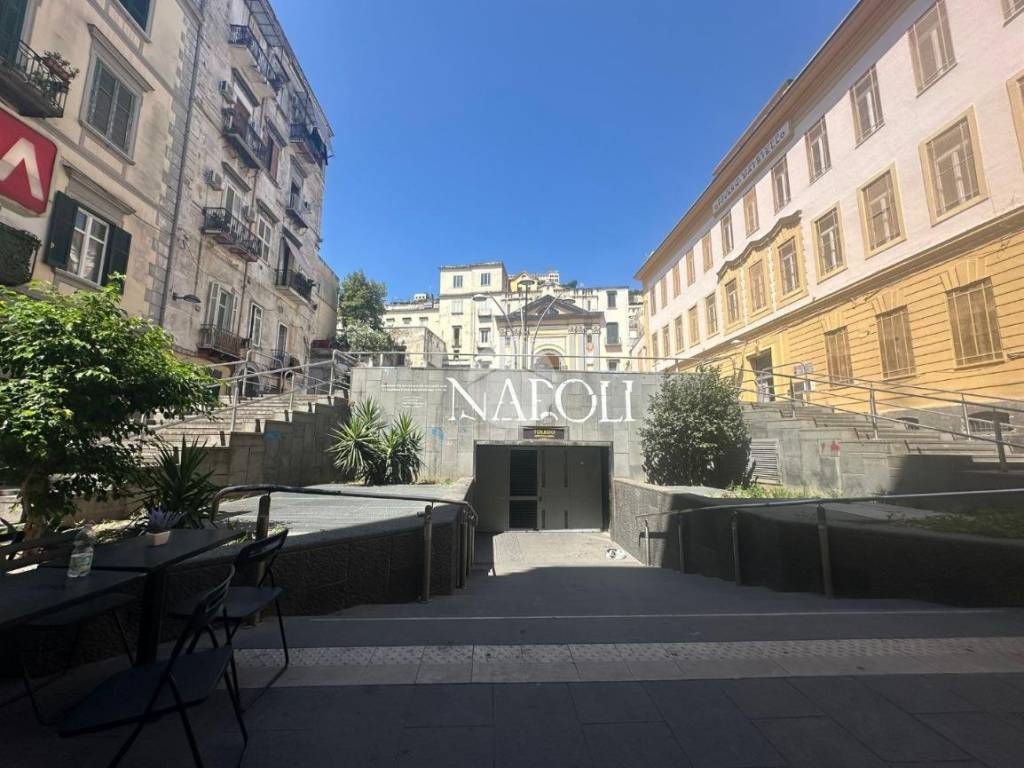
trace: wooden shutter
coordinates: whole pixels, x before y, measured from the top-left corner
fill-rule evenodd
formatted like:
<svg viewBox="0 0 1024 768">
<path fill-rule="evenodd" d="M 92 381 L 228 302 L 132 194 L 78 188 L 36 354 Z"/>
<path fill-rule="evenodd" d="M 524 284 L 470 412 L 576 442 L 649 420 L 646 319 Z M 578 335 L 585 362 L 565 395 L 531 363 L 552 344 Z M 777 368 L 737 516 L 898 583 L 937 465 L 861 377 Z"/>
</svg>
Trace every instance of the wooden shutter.
<svg viewBox="0 0 1024 768">
<path fill-rule="evenodd" d="M 76 201 L 62 192 L 56 192 L 54 199 L 51 215 L 47 246 L 44 252 L 44 260 L 53 267 L 62 269 L 66 267 L 69 255 L 71 242 L 78 205 Z"/>
<path fill-rule="evenodd" d="M 110 282 L 110 276 L 115 273 L 126 276 L 132 238 L 130 234 L 116 226 L 110 224 L 110 240 L 107 255 L 100 281 L 104 286 Z M 120 291 L 124 291 L 124 280 L 120 285 Z"/>
<path fill-rule="evenodd" d="M 12 63 L 16 61 L 26 10 L 26 0 L 0 0 L 0 58 L 7 62 Z"/>
</svg>

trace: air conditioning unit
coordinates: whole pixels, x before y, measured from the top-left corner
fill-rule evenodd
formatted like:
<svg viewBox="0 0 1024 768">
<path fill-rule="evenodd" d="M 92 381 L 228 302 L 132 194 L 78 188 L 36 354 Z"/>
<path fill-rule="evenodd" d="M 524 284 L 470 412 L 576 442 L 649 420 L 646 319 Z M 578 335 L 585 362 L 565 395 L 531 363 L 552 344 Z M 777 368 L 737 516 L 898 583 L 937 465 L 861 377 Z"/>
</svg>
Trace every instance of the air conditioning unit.
<svg viewBox="0 0 1024 768">
<path fill-rule="evenodd" d="M 222 191 L 223 187 L 223 175 L 215 170 L 213 169 L 206 169 L 204 172 L 204 178 L 207 185 L 212 189 L 216 191 Z"/>
<path fill-rule="evenodd" d="M 219 88 L 222 97 L 227 100 L 233 102 L 235 98 L 235 91 L 233 83 L 227 80 L 220 81 Z"/>
<path fill-rule="evenodd" d="M 302 201 L 301 205 L 301 209 L 303 213 L 312 213 L 313 209 L 312 203 L 309 201 Z"/>
<path fill-rule="evenodd" d="M 250 222 L 254 222 L 256 219 L 256 214 L 255 210 L 252 206 L 244 205 L 241 212 L 243 220 Z"/>
</svg>

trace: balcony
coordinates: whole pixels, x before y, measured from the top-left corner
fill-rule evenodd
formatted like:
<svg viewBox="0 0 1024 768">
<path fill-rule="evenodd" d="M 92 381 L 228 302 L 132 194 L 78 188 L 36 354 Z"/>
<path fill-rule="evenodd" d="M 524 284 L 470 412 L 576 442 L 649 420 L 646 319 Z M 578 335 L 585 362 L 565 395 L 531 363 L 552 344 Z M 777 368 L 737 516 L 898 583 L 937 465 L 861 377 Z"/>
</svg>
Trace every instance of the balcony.
<svg viewBox="0 0 1024 768">
<path fill-rule="evenodd" d="M 277 287 L 289 290 L 300 298 L 308 302 L 312 301 L 312 294 L 314 281 L 298 270 L 290 269 L 284 270 L 277 270 L 275 284 Z"/>
<path fill-rule="evenodd" d="M 295 145 L 297 152 L 307 160 L 321 166 L 326 165 L 327 161 L 327 146 L 318 128 L 310 121 L 291 122 L 289 134 L 289 138 Z"/>
<path fill-rule="evenodd" d="M 237 104 L 224 110 L 223 132 L 225 137 L 232 145 L 239 155 L 242 162 L 251 169 L 264 168 L 268 166 L 269 160 L 269 148 L 260 136 L 247 111 Z"/>
<path fill-rule="evenodd" d="M 227 330 L 213 324 L 202 324 L 199 329 L 199 337 L 197 343 L 197 350 L 217 360 L 240 360 L 244 355 L 245 339 Z"/>
<path fill-rule="evenodd" d="M 246 261 L 255 262 L 260 258 L 260 244 L 256 236 L 248 225 L 226 208 L 203 208 L 202 233 L 210 235 L 217 242 L 226 246 L 228 250 L 239 255 Z"/>
<path fill-rule="evenodd" d="M 299 193 L 292 192 L 289 197 L 285 207 L 286 213 L 302 229 L 307 229 L 309 225 L 309 220 L 311 213 L 311 207 L 308 201 L 304 201 Z"/>
<path fill-rule="evenodd" d="M 252 29 L 244 25 L 230 25 L 228 42 L 230 47 L 232 66 L 249 75 L 248 81 L 258 97 L 273 97 L 288 80 L 278 57 L 265 51 Z"/>
<path fill-rule="evenodd" d="M 19 41 L 13 57 L 5 56 L 0 60 L 0 94 L 13 105 L 21 115 L 29 117 L 50 118 L 63 116 L 70 82 L 74 75 L 52 57 L 37 54 L 23 42 Z"/>
</svg>

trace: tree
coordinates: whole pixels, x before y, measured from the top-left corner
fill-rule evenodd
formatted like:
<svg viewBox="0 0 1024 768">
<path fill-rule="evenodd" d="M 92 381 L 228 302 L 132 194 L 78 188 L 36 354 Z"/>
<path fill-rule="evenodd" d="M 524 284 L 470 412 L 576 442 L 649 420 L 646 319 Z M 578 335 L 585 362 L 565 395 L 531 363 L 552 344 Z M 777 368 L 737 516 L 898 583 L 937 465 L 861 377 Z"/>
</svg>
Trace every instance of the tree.
<svg viewBox="0 0 1024 768">
<path fill-rule="evenodd" d="M 657 391 L 652 397 L 640 434 L 645 471 L 650 482 L 661 485 L 705 485 L 723 488 L 745 480 L 749 455 L 750 439 L 736 392 L 715 368 L 701 368 L 691 373 L 666 375 Z"/>
<path fill-rule="evenodd" d="M 385 420 L 378 404 L 372 398 L 355 404 L 348 419 L 333 432 L 334 443 L 328 451 L 334 455 L 335 466 L 367 485 L 407 484 L 415 482 L 422 465 L 421 457 L 423 433 L 408 414 L 399 414 L 390 425 Z"/>
<path fill-rule="evenodd" d="M 347 275 L 339 286 L 338 317 L 344 326 L 359 325 L 380 331 L 383 327 L 383 319 L 387 289 L 383 282 L 370 280 L 361 269 Z"/>
<path fill-rule="evenodd" d="M 216 402 L 216 381 L 200 368 L 173 356 L 170 335 L 141 318 L 131 317 L 118 307 L 120 285 L 112 284 L 99 291 L 79 291 L 65 296 L 48 287 L 33 285 L 34 297 L 0 288 L 0 464 L 20 482 L 21 513 L 31 536 L 58 525 L 64 515 L 74 512 L 73 499 L 123 494 L 138 468 L 142 444 L 150 435 L 145 418 L 158 412 L 170 418 L 211 409 Z"/>
</svg>

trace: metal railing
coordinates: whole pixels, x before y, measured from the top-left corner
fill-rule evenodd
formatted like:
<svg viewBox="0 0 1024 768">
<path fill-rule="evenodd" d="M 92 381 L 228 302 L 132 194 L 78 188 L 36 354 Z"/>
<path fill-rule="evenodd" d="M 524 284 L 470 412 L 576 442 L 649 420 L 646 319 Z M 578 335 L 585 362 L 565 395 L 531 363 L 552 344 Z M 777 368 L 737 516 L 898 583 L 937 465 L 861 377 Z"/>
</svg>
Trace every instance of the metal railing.
<svg viewBox="0 0 1024 768">
<path fill-rule="evenodd" d="M 279 60 L 276 56 L 265 51 L 251 28 L 244 25 L 230 25 L 228 43 L 234 45 L 245 47 L 252 57 L 253 66 L 272 88 L 277 92 L 288 79 Z"/>
<path fill-rule="evenodd" d="M 314 281 L 302 272 L 295 269 L 284 269 L 275 271 L 275 286 L 287 288 L 293 291 L 307 301 L 311 301 Z"/>
<path fill-rule="evenodd" d="M 221 207 L 205 207 L 203 211 L 203 222 L 201 230 L 204 234 L 208 234 L 218 241 L 241 255 L 248 261 L 257 261 L 260 257 L 260 243 L 256 235 L 248 225 L 234 214 L 231 210 Z"/>
<path fill-rule="evenodd" d="M 730 522 L 734 580 L 737 585 L 743 585 L 739 525 L 739 517 L 744 510 L 788 508 L 815 506 L 819 561 L 824 595 L 831 598 L 835 596 L 834 583 L 829 535 L 829 523 L 826 504 L 883 503 L 945 499 L 967 498 L 1024 494 L 1024 488 L 956 491 L 924 493 L 858 496 L 829 498 L 811 497 L 805 499 L 775 500 L 748 502 L 738 498 L 739 503 L 714 504 L 702 507 L 694 507 L 678 510 L 662 510 L 634 515 L 634 519 L 644 521 L 642 534 L 646 566 L 652 566 L 653 562 L 649 518 L 676 516 L 676 525 L 679 571 L 686 573 L 686 542 L 684 516 L 692 512 L 714 510 L 731 513 Z"/>
<path fill-rule="evenodd" d="M 268 163 L 269 153 L 269 146 L 263 141 L 257 128 L 252 122 L 249 113 L 237 107 L 225 109 L 223 113 L 223 130 L 226 137 L 233 142 L 239 153 L 251 168 L 266 167 Z"/>
<path fill-rule="evenodd" d="M 31 88 L 35 93 L 26 93 L 24 99 L 18 99 L 22 114 L 38 117 L 59 117 L 63 115 L 70 84 L 71 75 L 60 62 L 37 53 L 24 42 L 19 40 L 11 58 L 3 57 L 2 62 L 11 74 L 11 77 L 1 77 L 12 88 Z"/>
<path fill-rule="evenodd" d="M 221 501 L 227 496 L 259 494 L 256 528 L 256 539 L 263 538 L 268 534 L 270 521 L 271 494 L 276 492 L 309 495 L 353 498 L 386 499 L 424 503 L 424 510 L 415 514 L 422 522 L 421 589 L 420 599 L 425 603 L 430 600 L 433 552 L 434 507 L 447 505 L 460 507 L 457 519 L 458 529 L 458 568 L 456 576 L 456 587 L 461 589 L 467 585 L 475 555 L 475 533 L 479 518 L 471 503 L 463 500 L 454 500 L 416 494 L 391 494 L 369 491 L 339 490 L 270 484 L 230 486 L 220 489 L 212 499 L 211 520 L 216 526 Z"/>
<path fill-rule="evenodd" d="M 209 322 L 199 327 L 199 337 L 197 343 L 197 349 L 207 349 L 236 358 L 243 355 L 245 339 L 230 331 Z"/>
</svg>

